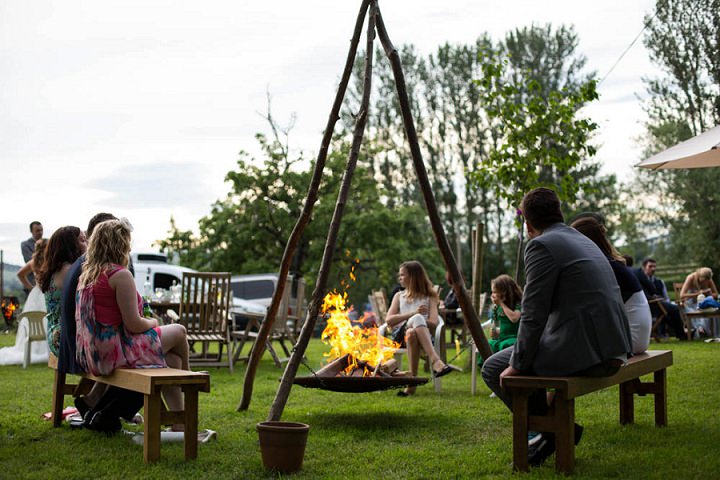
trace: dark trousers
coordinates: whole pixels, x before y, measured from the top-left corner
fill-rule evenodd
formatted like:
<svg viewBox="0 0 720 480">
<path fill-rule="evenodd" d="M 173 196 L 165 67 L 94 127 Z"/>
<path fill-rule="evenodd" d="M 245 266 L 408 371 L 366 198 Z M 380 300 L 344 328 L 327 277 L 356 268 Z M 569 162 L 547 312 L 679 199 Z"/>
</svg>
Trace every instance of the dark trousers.
<svg viewBox="0 0 720 480">
<path fill-rule="evenodd" d="M 509 347 L 489 357 L 483 364 L 482 371 L 482 378 L 488 386 L 506 405 L 511 412 L 512 410 L 512 395 L 507 391 L 500 387 L 500 375 L 509 365 L 510 358 L 514 347 Z M 614 375 L 619 369 L 623 362 L 619 360 L 612 359 L 570 375 L 575 376 L 604 377 Z M 547 402 L 546 390 L 542 389 L 538 389 L 529 396 L 528 401 L 528 411 L 529 415 L 535 415 L 539 416 L 546 415 L 549 409 Z"/>
<path fill-rule="evenodd" d="M 665 310 L 666 314 L 663 320 L 663 323 L 670 328 L 678 339 L 685 339 L 684 327 L 679 308 L 676 304 L 668 301 L 660 302 Z M 662 312 L 660 308 L 657 304 L 650 304 L 652 316 L 655 317 L 659 316 Z"/>
</svg>

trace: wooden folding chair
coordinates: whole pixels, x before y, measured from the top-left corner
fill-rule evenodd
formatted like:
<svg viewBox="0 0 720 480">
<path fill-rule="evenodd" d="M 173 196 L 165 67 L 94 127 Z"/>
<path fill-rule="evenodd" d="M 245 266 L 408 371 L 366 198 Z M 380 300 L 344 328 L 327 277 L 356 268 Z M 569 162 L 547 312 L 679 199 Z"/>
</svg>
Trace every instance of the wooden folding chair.
<svg viewBox="0 0 720 480">
<path fill-rule="evenodd" d="M 230 300 L 232 293 L 230 286 L 231 273 L 227 272 L 183 272 L 182 287 L 179 309 L 179 322 L 186 327 L 188 340 L 192 348 L 200 345 L 200 352 L 191 351 L 190 360 L 190 366 L 229 366 L 231 373 L 233 369 L 232 355 L 230 351 Z M 211 351 L 209 345 L 217 344 L 217 352 Z M 223 360 L 223 349 L 227 350 L 227 360 Z"/>
</svg>

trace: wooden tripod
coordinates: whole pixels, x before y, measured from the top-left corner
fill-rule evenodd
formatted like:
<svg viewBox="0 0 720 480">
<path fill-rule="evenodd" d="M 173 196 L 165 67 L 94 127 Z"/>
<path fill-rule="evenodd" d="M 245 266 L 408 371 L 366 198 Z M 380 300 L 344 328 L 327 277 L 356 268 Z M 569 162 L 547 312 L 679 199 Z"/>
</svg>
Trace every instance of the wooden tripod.
<svg viewBox="0 0 720 480">
<path fill-rule="evenodd" d="M 411 151 L 411 155 L 437 245 L 453 283 L 453 287 L 463 313 L 463 318 L 483 359 L 488 358 L 492 353 L 450 247 L 441 222 L 422 156 L 410 108 L 404 77 L 398 52 L 389 39 L 378 5 L 378 0 L 362 0 L 344 70 L 327 124 L 303 210 L 288 240 L 281 263 L 278 282 L 271 305 L 253 346 L 245 376 L 243 394 L 237 410 L 246 410 L 249 406 L 255 374 L 284 291 L 291 261 L 303 231 L 309 221 L 313 207 L 318 197 L 319 186 L 335 124 L 347 89 L 365 18 L 368 18 L 362 103 L 356 119 L 351 149 L 330 225 L 316 284 L 302 329 L 283 376 L 268 416 L 268 420 L 275 421 L 280 419 L 289 395 L 292 384 L 312 334 L 324 295 L 333 254 L 336 246 L 338 233 L 366 126 L 371 87 L 373 48 L 376 31 L 385 52 L 391 64 L 402 113 L 404 127 Z M 479 281 L 475 290 L 479 292 Z"/>
</svg>

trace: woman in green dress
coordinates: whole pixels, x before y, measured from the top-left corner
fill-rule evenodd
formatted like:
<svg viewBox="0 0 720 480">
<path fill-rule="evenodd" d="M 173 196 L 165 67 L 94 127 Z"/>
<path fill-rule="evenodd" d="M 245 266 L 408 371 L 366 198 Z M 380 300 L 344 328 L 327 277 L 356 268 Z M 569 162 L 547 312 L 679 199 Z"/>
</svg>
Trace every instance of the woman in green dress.
<svg viewBox="0 0 720 480">
<path fill-rule="evenodd" d="M 492 311 L 492 327 L 491 338 L 488 342 L 493 353 L 497 352 L 511 346 L 516 342 L 521 312 L 522 291 L 520 287 L 513 278 L 508 275 L 503 274 L 491 281 L 491 299 L 493 304 Z"/>
</svg>

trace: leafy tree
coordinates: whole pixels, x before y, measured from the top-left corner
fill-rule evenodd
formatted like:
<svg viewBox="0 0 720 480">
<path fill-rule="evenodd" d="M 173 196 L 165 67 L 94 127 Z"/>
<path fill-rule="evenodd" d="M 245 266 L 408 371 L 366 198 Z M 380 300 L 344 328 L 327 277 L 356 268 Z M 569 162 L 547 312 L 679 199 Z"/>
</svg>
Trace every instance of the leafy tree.
<svg viewBox="0 0 720 480">
<path fill-rule="evenodd" d="M 663 76 L 645 80 L 648 97 L 644 105 L 648 118 L 645 137 L 646 157 L 720 124 L 720 0 L 659 0 L 656 5 L 655 15 L 646 15 L 647 31 L 644 42 L 652 60 L 663 72 Z M 639 172 L 635 188 L 649 200 L 645 206 L 638 208 L 632 221 L 640 223 L 645 227 L 629 242 L 637 244 L 639 238 L 668 231 L 669 237 L 664 246 L 668 257 L 715 266 L 720 265 L 720 222 L 714 213 L 718 207 L 717 186 L 720 181 L 720 169 L 697 169 L 648 172 Z"/>
</svg>

